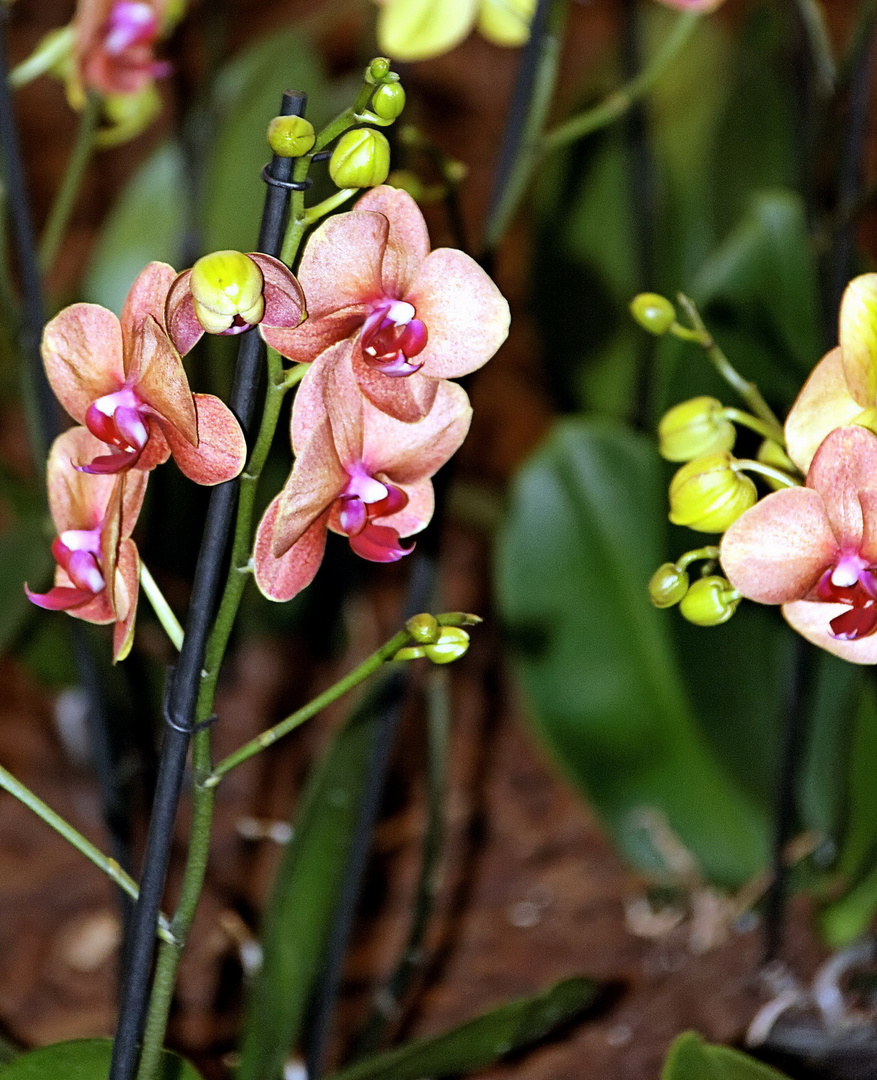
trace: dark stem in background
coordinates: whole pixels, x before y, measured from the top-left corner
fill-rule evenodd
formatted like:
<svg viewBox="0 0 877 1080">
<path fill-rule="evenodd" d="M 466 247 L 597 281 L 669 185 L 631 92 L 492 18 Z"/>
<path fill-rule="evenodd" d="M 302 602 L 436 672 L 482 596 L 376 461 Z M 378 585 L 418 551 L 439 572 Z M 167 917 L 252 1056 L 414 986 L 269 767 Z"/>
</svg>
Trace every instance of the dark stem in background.
<svg viewBox="0 0 877 1080">
<path fill-rule="evenodd" d="M 657 214 L 657 190 L 654 161 L 649 142 L 647 111 L 642 101 L 637 101 L 631 107 L 623 121 L 622 127 L 627 165 L 628 188 L 634 233 L 635 292 L 640 293 L 655 288 L 655 226 Z M 649 335 L 639 334 L 636 338 L 633 387 L 634 393 L 633 426 L 643 430 L 648 422 L 652 360 L 654 355 L 656 339 Z M 638 10 L 639 0 L 622 0 L 621 55 L 624 84 L 631 83 L 640 73 L 642 68 Z"/>
<path fill-rule="evenodd" d="M 237 479 L 212 488 L 193 585 L 183 647 L 175 670 L 168 673 L 165 712 L 167 723 L 144 860 L 139 899 L 135 907 L 129 947 L 130 960 L 121 1005 L 109 1080 L 131 1080 L 136 1070 L 149 996 L 157 920 L 164 888 L 190 738 L 192 733 L 206 647 L 226 569 L 226 556 L 238 491 Z M 251 431 L 266 351 L 256 329 L 242 335 L 229 405 L 249 438 Z M 276 256 L 280 251 L 289 199 L 289 189 L 268 184 L 257 250 Z M 302 93 L 285 91 L 279 115 L 303 115 L 307 97 Z M 279 181 L 291 180 L 293 159 L 273 157 L 270 174 Z"/>
<path fill-rule="evenodd" d="M 6 39 L 7 8 L 0 17 L 0 149 L 22 294 L 21 320 L 19 337 L 24 366 L 22 374 L 23 391 L 29 410 L 31 447 L 37 474 L 47 458 L 50 443 L 62 430 L 61 414 L 42 365 L 40 342 L 45 319 L 45 307 L 35 238 L 8 78 Z M 88 727 L 103 816 L 112 856 L 126 871 L 130 871 L 131 855 L 130 795 L 121 779 L 119 740 L 111 722 L 102 685 L 101 670 L 85 627 L 75 620 L 70 627 L 76 666 L 88 706 Z M 124 926 L 130 910 L 130 899 L 120 892 Z"/>
<path fill-rule="evenodd" d="M 814 665 L 813 646 L 795 634 L 792 668 L 784 711 L 784 722 L 775 796 L 771 865 L 771 882 L 765 897 L 763 935 L 765 964 L 778 959 L 783 944 L 788 886 L 788 873 L 785 851 L 795 829 L 795 799 L 800 770 L 801 756 L 807 725 L 807 704 L 812 680 L 811 675 Z"/>
<path fill-rule="evenodd" d="M 850 56 L 848 117 L 841 144 L 835 205 L 840 209 L 854 205 L 862 191 L 864 171 L 863 162 L 868 126 L 868 112 L 873 64 L 873 50 L 875 26 L 877 22 L 877 6 L 869 2 L 864 5 Z M 827 259 L 825 279 L 826 324 L 834 329 L 843 292 L 853 272 L 856 224 L 852 218 L 847 218 L 837 231 L 832 248 Z"/>
</svg>

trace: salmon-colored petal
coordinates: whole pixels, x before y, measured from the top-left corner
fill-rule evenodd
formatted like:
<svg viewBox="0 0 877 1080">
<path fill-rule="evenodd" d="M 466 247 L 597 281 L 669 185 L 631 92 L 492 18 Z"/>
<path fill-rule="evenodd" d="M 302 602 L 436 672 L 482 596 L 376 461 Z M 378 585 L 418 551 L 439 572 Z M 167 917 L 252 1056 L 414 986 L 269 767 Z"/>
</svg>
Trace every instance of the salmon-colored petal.
<svg viewBox="0 0 877 1080">
<path fill-rule="evenodd" d="M 349 367 L 353 345 L 348 341 L 342 341 L 331 347 L 310 366 L 296 389 L 291 418 L 291 445 L 296 453 L 308 442 L 316 429 L 325 421 L 327 414 L 325 394 L 326 385 L 339 378 L 350 378 L 337 372 L 337 365 L 343 364 Z"/>
<path fill-rule="evenodd" d="M 198 441 L 198 431 L 194 400 L 180 356 L 164 330 L 151 315 L 147 315 L 140 325 L 136 335 L 133 356 L 137 372 L 136 393 L 167 422 L 165 430 L 172 425 L 179 435 L 196 448 Z"/>
<path fill-rule="evenodd" d="M 877 477 L 874 477 L 874 488 L 864 490 L 859 492 L 859 499 L 863 516 L 863 534 L 859 552 L 862 557 L 873 566 L 877 567 Z"/>
<path fill-rule="evenodd" d="M 171 454 L 171 450 L 167 440 L 162 430 L 159 418 L 150 415 L 145 418 L 149 432 L 147 442 L 136 463 L 136 469 L 147 473 L 154 468 L 167 461 Z"/>
<path fill-rule="evenodd" d="M 358 334 L 368 314 L 366 304 L 355 304 L 318 317 L 310 315 L 306 321 L 296 328 L 291 329 L 260 324 L 259 330 L 265 342 L 285 357 L 295 362 L 312 362 L 335 344 Z"/>
<path fill-rule="evenodd" d="M 389 223 L 383 215 L 355 210 L 329 218 L 317 228 L 308 241 L 299 267 L 298 278 L 303 289 L 310 318 L 315 319 L 354 305 L 373 301 L 383 296 L 381 267 L 389 231 Z"/>
<path fill-rule="evenodd" d="M 416 202 L 408 192 L 382 184 L 370 190 L 359 199 L 355 207 L 356 211 L 369 211 L 382 214 L 388 220 L 389 228 L 381 269 L 382 284 L 385 295 L 391 298 L 399 299 L 406 295 L 413 283 L 420 267 L 430 251 L 430 242 L 425 220 Z"/>
<path fill-rule="evenodd" d="M 280 260 L 262 253 L 255 252 L 248 255 L 261 270 L 263 277 L 263 293 L 265 308 L 262 323 L 271 326 L 293 328 L 301 322 L 305 315 L 305 298 L 302 288 L 290 269 Z"/>
<path fill-rule="evenodd" d="M 814 456 L 807 478 L 807 487 L 815 490 L 822 498 L 830 524 L 838 545 L 846 550 L 859 551 L 863 534 L 863 519 L 860 492 L 875 486 L 877 479 L 877 436 L 866 429 L 856 426 L 848 426 L 832 431 L 825 439 Z"/>
<path fill-rule="evenodd" d="M 117 617 L 113 638 L 113 663 L 118 662 L 126 658 L 130 651 L 133 641 L 139 589 L 139 579 L 140 563 L 136 546 L 129 538 L 121 542 L 115 576 L 114 589 Z"/>
<path fill-rule="evenodd" d="M 86 410 L 97 399 L 121 388 L 125 380 L 120 322 L 112 312 L 96 304 L 76 304 L 64 309 L 47 324 L 43 333 L 41 350 L 47 376 L 55 395 L 70 415 L 80 423 L 84 423 Z"/>
<path fill-rule="evenodd" d="M 793 603 L 785 604 L 782 609 L 783 614 L 790 626 L 813 644 L 849 662 L 864 665 L 877 663 L 877 634 L 872 634 L 857 640 L 841 640 L 831 635 L 829 625 L 832 620 L 850 610 L 846 605 L 801 600 Z"/>
<path fill-rule="evenodd" d="M 118 479 L 116 476 L 89 476 L 75 467 L 87 462 L 97 455 L 106 452 L 107 447 L 83 427 L 73 427 L 55 439 L 50 450 L 47 466 L 47 483 L 50 511 L 58 533 L 71 529 L 94 529 L 100 525 Z"/>
<path fill-rule="evenodd" d="M 440 380 L 431 378 L 418 372 L 404 377 L 391 377 L 375 369 L 365 362 L 358 342 L 353 347 L 352 358 L 353 370 L 360 390 L 377 409 L 396 419 L 410 424 L 420 421 L 429 411 L 435 399 Z"/>
<path fill-rule="evenodd" d="M 412 484 L 398 484 L 408 497 L 408 502 L 404 508 L 396 513 L 379 519 L 379 524 L 394 528 L 402 538 L 421 532 L 432 519 L 435 503 L 433 486 L 431 480 L 425 479 Z"/>
<path fill-rule="evenodd" d="M 190 286 L 191 270 L 187 270 L 177 276 L 169 289 L 165 303 L 164 322 L 171 341 L 181 356 L 187 355 L 205 332 L 195 313 L 194 302 Z"/>
<path fill-rule="evenodd" d="M 877 402 L 877 274 L 869 273 L 857 277 L 849 283 L 842 297 L 839 321 L 839 336 L 844 372 L 851 396 L 864 408 L 873 407 Z"/>
<path fill-rule="evenodd" d="M 826 568 L 834 563 L 838 550 L 825 507 L 818 493 L 808 488 L 794 488 L 772 493 L 757 503 L 734 522 L 722 538 L 720 556 L 722 568 L 733 586 L 749 599 L 768 604 L 788 603 L 806 596 Z"/>
<path fill-rule="evenodd" d="M 138 275 L 130 289 L 123 306 L 120 319 L 127 360 L 139 327 L 147 317 L 151 317 L 160 327 L 164 328 L 165 308 L 169 290 L 177 275 L 175 270 L 168 264 L 159 262 L 150 262 Z"/>
<path fill-rule="evenodd" d="M 122 493 L 123 477 L 117 477 L 106 508 L 101 530 L 101 570 L 106 584 L 105 589 L 109 603 L 114 612 L 119 611 L 119 603 L 115 595 L 116 577 L 116 570 L 119 553 L 122 506 Z"/>
<path fill-rule="evenodd" d="M 194 401 L 197 418 L 198 443 L 196 447 L 180 436 L 176 428 L 169 424 L 163 425 L 163 432 L 177 465 L 185 475 L 198 484 L 210 486 L 233 479 L 240 473 L 245 463 L 247 454 L 246 442 L 237 419 L 224 403 L 213 395 L 195 394 Z"/>
<path fill-rule="evenodd" d="M 298 454 L 289 478 L 277 498 L 278 510 L 272 552 L 275 557 L 280 557 L 305 533 L 317 517 L 326 512 L 348 484 L 349 478 L 338 457 L 328 420 L 324 420 Z"/>
<path fill-rule="evenodd" d="M 121 515 L 120 533 L 123 538 L 130 537 L 137 522 L 144 499 L 149 477 L 149 472 L 136 468 L 128 471 L 122 478 Z"/>
<path fill-rule="evenodd" d="M 276 601 L 283 601 L 291 599 L 312 581 L 321 563 L 326 541 L 328 510 L 318 517 L 293 544 L 280 556 L 274 556 L 274 537 L 279 505 L 279 495 L 269 506 L 257 530 L 254 552 L 255 583 L 266 598 Z"/>
<path fill-rule="evenodd" d="M 489 360 L 507 337 L 510 317 L 508 304 L 494 283 L 475 261 L 462 252 L 451 249 L 436 249 L 425 260 L 411 289 L 404 298 L 414 306 L 417 318 L 426 325 L 428 336 L 427 344 L 417 358 L 423 365 L 423 373 L 432 377 L 455 378 L 476 370 Z"/>
<path fill-rule="evenodd" d="M 840 347 L 829 352 L 816 366 L 799 394 L 786 420 L 785 429 L 788 455 L 805 475 L 816 451 L 830 431 L 851 423 L 862 411 L 862 407 L 852 396 L 846 381 Z"/>
</svg>

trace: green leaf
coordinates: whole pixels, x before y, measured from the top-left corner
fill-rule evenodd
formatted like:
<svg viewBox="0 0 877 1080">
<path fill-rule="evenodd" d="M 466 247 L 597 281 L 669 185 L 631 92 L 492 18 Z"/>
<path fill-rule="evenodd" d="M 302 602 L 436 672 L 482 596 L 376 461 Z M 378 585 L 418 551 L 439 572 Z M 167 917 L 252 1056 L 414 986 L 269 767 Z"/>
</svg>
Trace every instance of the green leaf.
<svg viewBox="0 0 877 1080">
<path fill-rule="evenodd" d="M 693 1031 L 678 1036 L 671 1047 L 661 1075 L 661 1080 L 789 1080 L 783 1074 L 742 1053 L 727 1047 L 710 1045 Z"/>
<path fill-rule="evenodd" d="M 139 168 L 119 197 L 102 230 L 83 285 L 83 299 L 100 304 L 118 313 L 135 278 L 148 262 L 156 260 L 178 266 L 184 222 L 184 166 L 182 153 L 177 145 L 169 142 L 158 147 Z"/>
<path fill-rule="evenodd" d="M 112 1041 L 108 1039 L 83 1039 L 67 1042 L 58 1043 L 20 1055 L 10 1064 L 0 1067 L 0 1079 L 5 1080 L 106 1080 L 111 1061 Z M 192 1065 L 180 1057 L 168 1051 L 164 1051 L 158 1080 L 202 1080 L 201 1075 Z"/>
<path fill-rule="evenodd" d="M 585 792 L 607 822 L 624 854 L 642 867 L 665 868 L 636 819 L 642 807 L 657 807 L 712 880 L 738 885 L 764 865 L 767 833 L 765 817 L 726 772 L 699 728 L 673 650 L 669 622 L 677 613 L 655 611 L 648 601 L 647 582 L 654 569 L 666 559 L 662 467 L 650 441 L 606 423 L 577 420 L 559 423 L 518 475 L 498 550 L 497 590 L 500 608 L 512 640 L 515 665 L 528 697 L 537 728 L 575 783 Z"/>
<path fill-rule="evenodd" d="M 294 825 L 293 838 L 285 850 L 266 917 L 262 943 L 264 963 L 251 988 L 247 1003 L 238 1080 L 279 1080 L 286 1057 L 299 1041 L 312 988 L 322 960 L 324 948 L 358 815 L 362 793 L 382 706 L 394 688 L 393 676 L 374 687 L 335 738 L 308 782 Z"/>
<path fill-rule="evenodd" d="M 409 1042 L 390 1051 L 359 1062 L 334 1074 L 329 1080 L 419 1080 L 423 1077 L 439 1078 L 466 1073 L 488 1066 L 510 1053 L 535 1044 L 578 1015 L 592 1003 L 599 987 L 590 979 L 578 977 L 560 982 L 537 996 L 510 1002 L 439 1036 Z"/>
</svg>

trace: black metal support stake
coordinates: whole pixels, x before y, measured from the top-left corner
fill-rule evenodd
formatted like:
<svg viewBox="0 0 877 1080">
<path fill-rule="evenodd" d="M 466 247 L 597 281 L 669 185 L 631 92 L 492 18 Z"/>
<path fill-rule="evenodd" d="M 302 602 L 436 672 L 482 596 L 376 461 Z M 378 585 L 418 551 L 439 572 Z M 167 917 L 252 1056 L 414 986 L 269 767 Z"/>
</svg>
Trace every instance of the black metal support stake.
<svg viewBox="0 0 877 1080">
<path fill-rule="evenodd" d="M 135 908 L 130 939 L 129 960 L 111 1066 L 110 1080 L 132 1080 L 136 1070 L 150 990 L 157 921 L 163 894 L 190 738 L 193 730 L 203 664 L 225 570 L 225 559 L 238 493 L 238 481 L 228 481 L 212 489 L 195 575 L 183 646 L 175 671 L 168 677 L 165 712 L 167 722 L 145 855 L 139 898 Z M 229 405 L 249 437 L 256 408 L 259 379 L 264 365 L 265 347 L 256 329 L 242 335 Z M 268 183 L 257 249 L 275 256 L 279 254 L 291 190 L 283 185 L 291 179 L 293 159 L 274 157 L 268 169 Z M 288 91 L 283 94 L 280 115 L 304 115 L 306 94 Z"/>
</svg>

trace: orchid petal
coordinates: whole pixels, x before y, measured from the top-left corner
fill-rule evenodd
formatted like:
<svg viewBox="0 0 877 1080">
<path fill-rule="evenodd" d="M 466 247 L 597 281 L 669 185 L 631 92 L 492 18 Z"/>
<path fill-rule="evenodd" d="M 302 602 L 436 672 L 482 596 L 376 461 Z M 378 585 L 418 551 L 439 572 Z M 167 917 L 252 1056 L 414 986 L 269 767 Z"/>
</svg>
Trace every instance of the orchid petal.
<svg viewBox="0 0 877 1080">
<path fill-rule="evenodd" d="M 379 519 L 380 523 L 394 529 L 400 536 L 405 537 L 421 532 L 432 519 L 435 501 L 433 485 L 429 478 L 412 484 L 402 485 L 402 489 L 408 498 L 407 505 L 394 513 L 383 516 Z"/>
<path fill-rule="evenodd" d="M 180 356 L 164 330 L 151 315 L 147 315 L 139 326 L 133 352 L 132 369 L 136 370 L 136 392 L 167 424 L 163 425 L 166 433 L 169 425 L 173 426 L 177 433 L 194 447 L 198 446 L 198 428 L 194 401 Z"/>
<path fill-rule="evenodd" d="M 845 376 L 840 347 L 832 350 L 817 364 L 798 396 L 788 416 L 785 426 L 788 455 L 805 475 L 817 449 L 830 432 L 853 422 L 862 411 L 862 407 L 851 395 Z"/>
<path fill-rule="evenodd" d="M 98 398 L 116 391 L 124 384 L 123 347 L 120 323 L 113 313 L 98 305 L 81 303 L 65 308 L 47 324 L 43 333 L 41 349 L 47 377 L 55 394 L 68 413 L 80 423 L 84 422 L 86 410 Z"/>
<path fill-rule="evenodd" d="M 265 306 L 262 324 L 277 327 L 295 328 L 305 316 L 305 298 L 303 290 L 292 271 L 280 260 L 262 253 L 255 252 L 248 255 L 261 270 L 263 277 L 263 293 Z"/>
<path fill-rule="evenodd" d="M 54 586 L 47 593 L 41 594 L 31 591 L 28 585 L 24 586 L 26 595 L 31 602 L 42 609 L 56 611 L 70 611 L 87 603 L 94 599 L 94 594 L 90 591 L 67 586 Z"/>
<path fill-rule="evenodd" d="M 190 284 L 191 268 L 177 276 L 167 294 L 164 315 L 164 319 L 168 334 L 173 344 L 181 356 L 187 355 L 204 334 L 204 329 L 195 312 L 194 301 Z"/>
<path fill-rule="evenodd" d="M 877 479 L 877 436 L 857 425 L 835 430 L 825 439 L 814 457 L 807 478 L 807 487 L 816 491 L 822 498 L 828 518 L 839 548 L 858 551 L 861 546 L 864 527 L 860 492 L 875 486 Z"/>
<path fill-rule="evenodd" d="M 281 556 L 274 555 L 274 540 L 280 512 L 280 496 L 270 504 L 258 527 L 254 550 L 254 564 L 256 585 L 268 600 L 285 601 L 295 596 L 313 580 L 321 563 L 326 541 L 326 529 L 327 511 L 315 519 Z"/>
<path fill-rule="evenodd" d="M 128 470 L 137 465 L 141 456 L 141 451 L 122 451 L 107 455 L 99 455 L 90 462 L 76 466 L 80 471 L 89 475 L 115 475 Z"/>
<path fill-rule="evenodd" d="M 329 510 L 336 498 L 345 491 L 349 478 L 338 457 L 328 420 L 324 419 L 307 443 L 300 450 L 286 484 L 277 498 L 276 527 L 271 551 L 273 556 L 279 558 L 306 532 L 315 520 Z"/>
<path fill-rule="evenodd" d="M 360 390 L 377 409 L 400 421 L 413 425 L 424 418 L 432 408 L 440 381 L 417 373 L 401 378 L 390 378 L 365 362 L 358 342 L 353 351 L 352 360 L 354 374 Z"/>
<path fill-rule="evenodd" d="M 831 635 L 830 622 L 851 609 L 847 605 L 802 600 L 783 605 L 782 612 L 790 626 L 813 644 L 849 662 L 870 666 L 877 663 L 877 633 L 855 640 L 843 640 Z"/>
<path fill-rule="evenodd" d="M 113 638 L 113 662 L 116 663 L 126 658 L 132 647 L 139 589 L 140 560 L 135 544 L 129 538 L 120 543 L 114 585 L 116 620 Z"/>
<path fill-rule="evenodd" d="M 413 542 L 407 549 L 401 545 L 399 535 L 394 529 L 369 523 L 362 532 L 348 538 L 352 550 L 361 557 L 369 561 L 381 563 L 389 563 L 398 561 L 415 549 Z"/>
<path fill-rule="evenodd" d="M 197 421 L 197 447 L 184 439 L 172 424 L 162 424 L 162 429 L 175 461 L 184 474 L 198 484 L 210 486 L 230 480 L 239 475 L 245 463 L 247 454 L 246 442 L 237 419 L 224 403 L 212 395 L 196 394 L 193 399 Z"/>
<path fill-rule="evenodd" d="M 368 211 L 381 214 L 387 219 L 389 228 L 381 266 L 381 278 L 384 295 L 393 298 L 401 298 L 409 291 L 423 262 L 430 252 L 430 242 L 425 220 L 421 211 L 413 197 L 402 189 L 381 185 L 366 192 L 356 204 L 355 211 Z"/>
<path fill-rule="evenodd" d="M 278 351 L 281 355 L 295 362 L 312 362 L 338 342 L 356 336 L 368 313 L 368 305 L 360 303 L 316 317 L 312 314 L 297 328 L 291 329 L 260 324 L 260 333 L 267 344 Z"/>
<path fill-rule="evenodd" d="M 123 305 L 120 320 L 125 348 L 126 372 L 131 358 L 130 352 L 140 325 L 150 317 L 160 326 L 164 327 L 165 308 L 168 292 L 176 276 L 176 272 L 170 265 L 160 262 L 151 262 L 138 274 L 129 291 Z"/>
<path fill-rule="evenodd" d="M 381 268 L 390 226 L 383 215 L 355 210 L 331 217 L 318 227 L 308 241 L 300 263 L 298 277 L 306 299 L 310 322 L 354 305 L 375 300 L 383 295 Z"/>
<path fill-rule="evenodd" d="M 423 321 L 428 331 L 428 342 L 418 358 L 423 364 L 425 374 L 435 378 L 455 378 L 478 369 L 491 358 L 507 337 L 510 317 L 508 303 L 490 278 L 473 259 L 462 252 L 451 249 L 436 249 L 426 258 L 410 290 L 404 298 L 415 307 L 417 318 Z"/>
<path fill-rule="evenodd" d="M 47 483 L 50 511 L 58 533 L 71 529 L 93 529 L 99 527 L 117 481 L 117 477 L 87 477 L 76 467 L 107 448 L 84 427 L 74 427 L 58 436 L 52 444 L 47 465 Z"/>
<path fill-rule="evenodd" d="M 851 395 L 863 409 L 877 405 L 877 274 L 869 273 L 855 278 L 848 285 L 842 297 L 839 322 L 839 336 L 844 372 Z"/>
<path fill-rule="evenodd" d="M 807 488 L 794 488 L 772 493 L 757 503 L 733 523 L 721 541 L 720 560 L 724 572 L 735 588 L 748 598 L 766 604 L 787 603 L 804 598 L 815 585 L 820 575 L 835 559 L 838 549 L 822 499 L 818 493 Z"/>
</svg>

